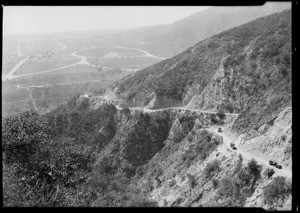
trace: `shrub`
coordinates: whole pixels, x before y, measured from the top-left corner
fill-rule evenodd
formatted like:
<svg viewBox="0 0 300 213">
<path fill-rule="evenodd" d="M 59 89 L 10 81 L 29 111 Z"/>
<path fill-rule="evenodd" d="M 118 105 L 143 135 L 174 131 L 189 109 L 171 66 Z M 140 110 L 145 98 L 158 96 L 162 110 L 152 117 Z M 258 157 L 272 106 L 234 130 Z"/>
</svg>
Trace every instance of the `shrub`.
<svg viewBox="0 0 300 213">
<path fill-rule="evenodd" d="M 169 182 L 169 187 L 174 187 L 172 186 L 176 185 L 176 180 L 174 178 L 173 180 Z"/>
<path fill-rule="evenodd" d="M 221 167 L 220 169 L 220 162 L 219 160 L 215 160 L 211 162 L 207 164 L 207 165 L 204 170 L 205 177 L 208 178 L 213 176 L 216 172 L 220 171 Z"/>
<path fill-rule="evenodd" d="M 224 111 L 223 110 L 220 110 L 217 112 L 217 116 L 222 120 L 224 120 L 226 117 L 226 115 Z"/>
<path fill-rule="evenodd" d="M 196 180 L 195 180 L 194 176 L 193 176 L 189 174 L 187 175 L 188 179 L 189 187 L 192 188 L 194 188 L 197 184 Z"/>
<path fill-rule="evenodd" d="M 185 134 L 180 130 L 182 129 L 179 129 L 174 132 L 173 141 L 176 143 L 182 142 L 181 141 L 185 136 Z"/>
<path fill-rule="evenodd" d="M 273 169 L 269 168 L 268 168 L 264 171 L 264 175 L 267 176 L 269 177 L 267 178 L 271 178 L 275 172 Z"/>
<path fill-rule="evenodd" d="M 275 177 L 273 181 L 268 185 L 265 188 L 263 193 L 264 193 L 264 202 L 270 205 L 278 204 L 279 199 L 284 200 L 290 193 L 291 195 L 291 184 L 288 182 L 287 182 L 285 177 L 279 176 L 280 177 Z"/>
<path fill-rule="evenodd" d="M 188 140 L 190 143 L 193 139 L 193 136 L 191 135 L 188 136 Z"/>
<path fill-rule="evenodd" d="M 252 178 L 252 176 L 249 170 L 245 169 L 241 169 L 238 174 L 237 177 L 238 175 L 238 181 L 243 188 L 243 186 L 247 186 L 249 185 Z"/>
<path fill-rule="evenodd" d="M 160 187 L 162 182 L 160 178 L 156 177 L 155 178 L 156 184 L 156 188 Z"/>
<path fill-rule="evenodd" d="M 17 163 L 23 166 L 29 166 L 30 160 L 34 154 L 38 152 L 39 147 L 43 140 L 48 137 L 49 129 L 48 124 L 45 120 L 41 120 L 36 112 L 32 110 L 30 110 L 5 118 L 2 123 L 2 142 L 3 152 L 5 153 L 6 161 L 12 163 Z"/>
<path fill-rule="evenodd" d="M 219 184 L 219 181 L 217 179 L 213 179 L 212 182 L 214 189 L 218 188 Z"/>
<path fill-rule="evenodd" d="M 131 112 L 129 108 L 128 107 L 124 108 L 119 112 L 122 113 L 126 115 L 130 114 Z"/>
<path fill-rule="evenodd" d="M 138 166 L 136 169 L 136 173 L 138 177 L 140 177 L 144 175 L 144 171 L 143 166 Z"/>
<path fill-rule="evenodd" d="M 249 168 L 251 175 L 252 173 L 255 177 L 259 177 L 261 172 L 262 166 L 257 164 L 257 161 L 255 159 L 251 159 L 248 163 L 248 170 Z"/>
<path fill-rule="evenodd" d="M 214 124 L 218 124 L 219 121 L 216 115 L 217 114 L 211 114 L 210 118 L 213 125 Z"/>
<path fill-rule="evenodd" d="M 154 189 L 154 185 L 153 181 L 150 180 L 148 181 L 147 182 L 144 186 L 144 190 L 148 193 L 149 193 Z"/>
</svg>

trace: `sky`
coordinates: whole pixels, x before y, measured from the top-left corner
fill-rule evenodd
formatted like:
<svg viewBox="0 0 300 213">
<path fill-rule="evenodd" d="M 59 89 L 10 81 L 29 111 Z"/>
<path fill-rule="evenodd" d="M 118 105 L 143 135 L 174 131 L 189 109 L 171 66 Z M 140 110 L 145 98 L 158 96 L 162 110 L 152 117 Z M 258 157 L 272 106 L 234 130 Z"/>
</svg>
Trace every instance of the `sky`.
<svg viewBox="0 0 300 213">
<path fill-rule="evenodd" d="M 156 25 L 173 23 L 178 20 L 202 10 L 209 8 L 208 6 L 3 6 L 3 31 L 4 35 L 37 33 L 46 33 L 72 31 L 99 29 L 135 28 L 136 27 Z"/>
</svg>

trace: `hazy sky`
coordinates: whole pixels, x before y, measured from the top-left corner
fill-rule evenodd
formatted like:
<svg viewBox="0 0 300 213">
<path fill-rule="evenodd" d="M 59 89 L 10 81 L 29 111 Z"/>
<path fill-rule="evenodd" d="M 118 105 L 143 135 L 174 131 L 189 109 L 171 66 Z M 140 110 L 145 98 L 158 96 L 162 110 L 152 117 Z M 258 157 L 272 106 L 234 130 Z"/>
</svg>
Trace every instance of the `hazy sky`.
<svg viewBox="0 0 300 213">
<path fill-rule="evenodd" d="M 113 28 L 128 28 L 164 24 L 172 23 L 180 19 L 207 8 L 202 6 L 3 6 L 3 32 L 5 35 L 14 34 L 56 32 L 79 30 L 102 29 Z"/>
</svg>

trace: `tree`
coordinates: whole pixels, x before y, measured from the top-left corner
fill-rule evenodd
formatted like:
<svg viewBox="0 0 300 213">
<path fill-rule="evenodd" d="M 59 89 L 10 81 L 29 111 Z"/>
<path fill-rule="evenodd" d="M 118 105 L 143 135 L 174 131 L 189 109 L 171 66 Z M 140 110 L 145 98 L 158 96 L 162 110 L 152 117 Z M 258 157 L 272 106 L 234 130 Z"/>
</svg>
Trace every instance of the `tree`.
<svg viewBox="0 0 300 213">
<path fill-rule="evenodd" d="M 38 150 L 39 145 L 41 144 L 43 140 L 47 138 L 50 131 L 47 121 L 39 118 L 39 116 L 34 110 L 29 110 L 9 117 L 4 119 L 4 121 L 2 124 L 2 145 L 3 151 L 5 155 L 5 159 L 7 163 L 17 163 L 23 166 L 29 166 L 31 160 L 33 156 Z"/>
<path fill-rule="evenodd" d="M 223 110 L 219 110 L 217 113 L 218 117 L 222 120 L 225 119 L 226 115 Z"/>
<path fill-rule="evenodd" d="M 261 172 L 262 166 L 257 164 L 257 161 L 255 159 L 251 159 L 248 163 L 248 168 L 251 174 L 252 174 L 256 177 L 259 177 Z"/>
</svg>

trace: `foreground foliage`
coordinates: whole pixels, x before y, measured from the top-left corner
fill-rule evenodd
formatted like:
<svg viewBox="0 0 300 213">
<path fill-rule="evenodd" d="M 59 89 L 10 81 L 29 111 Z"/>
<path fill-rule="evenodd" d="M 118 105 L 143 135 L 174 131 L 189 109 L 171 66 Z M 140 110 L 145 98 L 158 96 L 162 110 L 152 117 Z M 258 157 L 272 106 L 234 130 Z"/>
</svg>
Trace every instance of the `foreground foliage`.
<svg viewBox="0 0 300 213">
<path fill-rule="evenodd" d="M 2 137 L 3 141 L 2 145 L 4 157 L 3 165 L 4 201 L 4 206 L 154 206 L 157 204 L 151 201 L 132 185 L 122 169 L 119 170 L 115 173 L 110 173 L 105 164 L 96 164 L 98 154 L 108 137 L 114 134 L 114 117 L 115 111 L 113 106 L 105 106 L 98 110 L 92 111 L 88 110 L 87 103 L 83 101 L 72 106 L 71 102 L 68 108 L 62 108 L 45 116 L 40 116 L 33 111 L 28 111 L 22 112 L 17 115 L 3 119 L 2 130 Z M 89 142 L 80 139 L 86 132 L 81 129 L 89 125 L 92 126 L 98 125 L 99 128 L 106 128 L 109 133 L 103 133 L 102 139 Z M 86 128 L 91 138 L 95 138 L 96 131 L 91 128 Z M 62 119 L 55 121 L 60 115 Z M 76 122 L 79 120 L 83 121 L 80 123 Z"/>
</svg>

